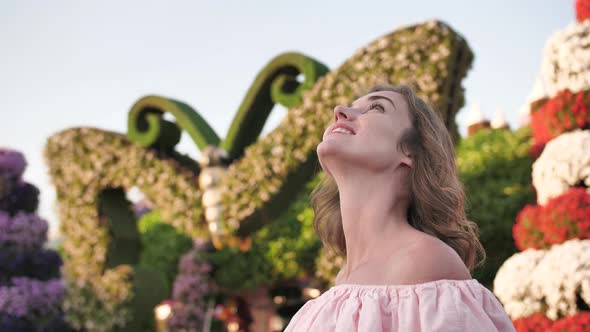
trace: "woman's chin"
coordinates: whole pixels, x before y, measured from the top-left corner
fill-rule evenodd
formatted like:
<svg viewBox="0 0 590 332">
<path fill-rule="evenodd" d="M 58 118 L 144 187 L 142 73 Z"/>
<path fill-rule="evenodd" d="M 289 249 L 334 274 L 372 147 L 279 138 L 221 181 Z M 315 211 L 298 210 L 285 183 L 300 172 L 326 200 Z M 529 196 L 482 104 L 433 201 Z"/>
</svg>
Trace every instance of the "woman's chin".
<svg viewBox="0 0 590 332">
<path fill-rule="evenodd" d="M 328 138 L 320 142 L 320 143 L 317 147 L 317 152 L 318 156 L 328 155 L 339 154 L 343 152 L 343 145 L 333 139 Z"/>
<path fill-rule="evenodd" d="M 355 154 L 352 150 L 350 144 L 342 144 L 342 142 L 338 142 L 335 140 L 325 140 L 318 145 L 317 150 L 317 155 L 320 160 L 334 160 L 340 162 L 353 162 L 359 159 L 360 156 Z"/>
</svg>

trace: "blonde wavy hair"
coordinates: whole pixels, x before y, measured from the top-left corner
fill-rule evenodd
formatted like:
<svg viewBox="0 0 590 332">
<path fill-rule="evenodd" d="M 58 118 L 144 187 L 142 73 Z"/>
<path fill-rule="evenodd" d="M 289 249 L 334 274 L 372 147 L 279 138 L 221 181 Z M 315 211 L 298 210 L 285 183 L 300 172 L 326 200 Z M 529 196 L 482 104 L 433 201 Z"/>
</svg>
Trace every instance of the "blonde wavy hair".
<svg viewBox="0 0 590 332">
<path fill-rule="evenodd" d="M 410 203 L 407 215 L 409 224 L 416 229 L 436 237 L 444 242 L 456 251 L 470 271 L 482 263 L 486 257 L 485 251 L 478 238 L 479 233 L 477 225 L 467 219 L 465 211 L 465 194 L 457 173 L 453 142 L 440 116 L 418 97 L 410 86 L 404 85 L 395 86 L 385 85 L 377 85 L 368 92 L 392 91 L 402 95 L 407 103 L 412 126 L 403 133 L 398 143 L 401 150 L 410 152 L 413 160 L 410 183 L 411 189 Z M 314 228 L 324 245 L 337 253 L 346 255 L 346 243 L 342 223 L 338 187 L 332 176 L 325 173 L 319 184 L 311 193 L 311 202 L 314 212 Z"/>
</svg>

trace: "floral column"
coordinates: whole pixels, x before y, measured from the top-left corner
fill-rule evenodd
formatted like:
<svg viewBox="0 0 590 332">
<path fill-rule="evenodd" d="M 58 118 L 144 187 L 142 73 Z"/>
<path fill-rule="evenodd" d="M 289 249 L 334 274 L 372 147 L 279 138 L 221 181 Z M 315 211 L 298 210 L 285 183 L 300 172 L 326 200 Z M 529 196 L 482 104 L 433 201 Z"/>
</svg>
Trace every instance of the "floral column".
<svg viewBox="0 0 590 332">
<path fill-rule="evenodd" d="M 20 152 L 0 148 L 0 331 L 70 331 L 63 319 L 61 307 L 64 296 L 64 285 L 59 277 L 62 260 L 54 250 L 43 249 L 43 245 L 47 240 L 48 223 L 36 214 L 39 192 L 35 186 L 25 182 L 21 178 L 26 166 L 26 161 Z"/>
<path fill-rule="evenodd" d="M 549 98 L 532 113 L 531 124 L 534 142 L 532 153 L 538 158 L 533 165 L 532 176 L 534 186 L 537 192 L 537 205 L 526 205 L 516 218 L 513 234 L 516 245 L 522 252 L 510 257 L 498 271 L 494 284 L 494 292 L 514 321 L 517 331 L 590 331 L 590 190 L 590 81 L 590 0 L 577 0 L 576 5 L 578 21 L 571 24 L 565 29 L 554 34 L 546 44 L 542 73 L 543 83 Z"/>
</svg>

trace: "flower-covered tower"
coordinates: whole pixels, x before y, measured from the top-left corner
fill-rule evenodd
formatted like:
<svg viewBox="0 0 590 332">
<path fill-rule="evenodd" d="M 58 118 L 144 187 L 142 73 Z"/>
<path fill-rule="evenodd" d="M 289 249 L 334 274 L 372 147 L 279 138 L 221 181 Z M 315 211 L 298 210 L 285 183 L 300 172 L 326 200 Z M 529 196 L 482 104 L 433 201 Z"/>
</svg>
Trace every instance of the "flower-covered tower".
<svg viewBox="0 0 590 332">
<path fill-rule="evenodd" d="M 590 90 L 590 0 L 576 0 L 577 21 L 551 36 L 546 44 L 541 78 L 547 97 L 531 104 L 531 126 L 534 143 L 531 153 L 537 158 L 532 167 L 532 180 L 537 193 L 537 205 L 526 205 L 517 216 L 513 231 L 516 247 L 522 251 L 509 258 L 498 271 L 494 284 L 494 292 L 514 321 L 517 331 L 590 331 L 590 189 Z"/>
<path fill-rule="evenodd" d="M 69 331 L 64 321 L 61 308 L 64 296 L 64 285 L 60 279 L 61 258 L 55 251 L 42 248 L 47 239 L 48 223 L 36 214 L 39 192 L 36 187 L 22 180 L 22 175 L 26 166 L 25 158 L 21 153 L 12 150 L 0 148 L 0 331 Z"/>
</svg>

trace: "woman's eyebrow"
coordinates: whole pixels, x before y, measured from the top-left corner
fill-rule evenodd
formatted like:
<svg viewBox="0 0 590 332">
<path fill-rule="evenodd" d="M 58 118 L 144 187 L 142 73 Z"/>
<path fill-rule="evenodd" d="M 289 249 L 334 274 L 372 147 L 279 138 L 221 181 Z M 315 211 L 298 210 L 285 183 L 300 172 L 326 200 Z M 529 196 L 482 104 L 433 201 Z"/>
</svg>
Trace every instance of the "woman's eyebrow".
<svg viewBox="0 0 590 332">
<path fill-rule="evenodd" d="M 368 100 L 384 99 L 388 101 L 392 104 L 395 109 L 397 109 L 397 108 L 394 102 L 390 99 L 384 96 L 378 95 L 374 95 L 369 97 L 368 96 Z"/>
<path fill-rule="evenodd" d="M 394 109 L 398 109 L 397 108 L 395 104 L 391 99 L 384 96 L 378 95 L 374 95 L 367 98 L 369 101 L 379 99 L 385 99 L 387 100 L 393 105 Z M 349 105 L 346 107 L 353 108 L 354 106 L 354 102 Z"/>
</svg>

